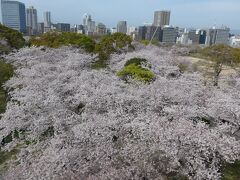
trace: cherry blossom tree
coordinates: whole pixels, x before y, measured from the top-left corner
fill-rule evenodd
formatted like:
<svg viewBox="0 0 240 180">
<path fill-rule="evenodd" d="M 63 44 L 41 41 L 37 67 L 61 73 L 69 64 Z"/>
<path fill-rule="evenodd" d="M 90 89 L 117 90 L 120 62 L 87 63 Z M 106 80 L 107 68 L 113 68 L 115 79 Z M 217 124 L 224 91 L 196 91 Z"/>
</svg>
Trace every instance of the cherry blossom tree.
<svg viewBox="0 0 240 180">
<path fill-rule="evenodd" d="M 240 139 L 237 135 L 239 131 L 240 109 L 239 76 L 233 78 L 237 81 L 220 88 L 205 86 L 199 73 L 181 73 L 175 62 L 177 55 L 169 51 L 152 46 L 144 47 L 139 46 L 135 51 L 124 54 L 113 54 L 110 59 L 109 69 L 97 71 L 90 68 L 95 57 L 73 48 L 47 49 L 43 51 L 39 48 L 25 48 L 7 56 L 5 58 L 16 67 L 15 76 L 8 81 L 4 87 L 9 90 L 10 99 L 6 111 L 2 116 L 0 127 L 0 141 L 15 131 L 20 132 L 19 138 L 13 137 L 13 141 L 2 146 L 3 151 L 18 146 L 22 147 L 17 157 L 18 165 L 13 163 L 8 172 L 4 175 L 6 179 L 139 179 L 165 179 L 173 174 L 177 176 L 184 176 L 190 179 L 219 179 L 221 175 L 219 169 L 223 163 L 230 162 L 240 158 Z M 150 84 L 133 81 L 127 84 L 116 76 L 116 72 L 120 70 L 128 60 L 136 57 L 146 59 L 151 65 L 151 70 L 156 76 L 156 80 Z"/>
</svg>

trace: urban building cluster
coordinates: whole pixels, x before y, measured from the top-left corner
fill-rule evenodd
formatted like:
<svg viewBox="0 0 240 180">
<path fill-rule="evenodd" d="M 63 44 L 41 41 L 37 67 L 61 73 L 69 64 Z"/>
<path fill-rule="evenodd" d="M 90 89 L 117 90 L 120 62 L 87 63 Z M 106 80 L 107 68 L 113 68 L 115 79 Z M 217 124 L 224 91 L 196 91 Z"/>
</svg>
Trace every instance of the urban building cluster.
<svg viewBox="0 0 240 180">
<path fill-rule="evenodd" d="M 68 23 L 53 23 L 51 20 L 51 13 L 48 11 L 44 12 L 43 16 L 44 22 L 38 22 L 38 17 L 37 10 L 32 6 L 25 9 L 25 4 L 17 1 L 7 0 L 1 0 L 2 16 L 2 23 L 6 26 L 17 30 L 28 36 L 42 34 L 51 31 L 55 30 L 65 32 L 75 32 L 88 35 L 90 36 L 95 35 L 100 35 L 98 36 L 120 32 L 126 34 L 130 36 L 135 40 L 140 40 L 157 41 L 163 43 L 167 43 L 187 45 L 205 45 L 209 46 L 215 44 L 228 44 L 234 47 L 240 47 L 240 36 L 230 36 L 230 29 L 226 27 L 219 28 L 195 29 L 189 29 L 170 26 L 171 12 L 166 10 L 160 11 L 155 11 L 154 16 L 153 23 L 144 24 L 143 26 L 135 27 L 128 27 L 127 21 L 118 21 L 117 26 L 110 29 L 106 27 L 106 25 L 102 23 L 96 23 L 89 14 L 84 14 L 81 24 L 72 26 Z"/>
</svg>

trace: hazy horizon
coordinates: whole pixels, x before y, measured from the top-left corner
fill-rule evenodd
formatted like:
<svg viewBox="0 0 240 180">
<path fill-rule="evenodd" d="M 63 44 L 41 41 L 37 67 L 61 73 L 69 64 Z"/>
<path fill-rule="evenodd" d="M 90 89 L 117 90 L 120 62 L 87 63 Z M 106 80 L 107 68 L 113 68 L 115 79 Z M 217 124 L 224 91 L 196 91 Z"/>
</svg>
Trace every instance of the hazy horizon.
<svg viewBox="0 0 240 180">
<path fill-rule="evenodd" d="M 79 0 L 53 0 L 49 1 L 45 0 L 21 0 L 19 1 L 25 3 L 26 7 L 33 6 L 38 10 L 38 21 L 43 22 L 43 11 L 50 11 L 52 15 L 52 22 L 55 23 L 60 22 L 74 24 L 81 24 L 83 15 L 87 13 L 91 14 L 93 20 L 106 24 L 108 28 L 115 27 L 119 20 L 126 20 L 129 26 L 139 26 L 146 22 L 153 22 L 153 15 L 155 10 L 171 10 L 171 25 L 175 26 L 192 28 L 202 28 L 215 26 L 220 27 L 223 25 L 229 27 L 233 30 L 238 30 L 240 27 L 237 23 L 240 12 L 240 0 L 234 0 L 225 1 L 221 0 L 203 0 L 199 2 L 192 0 L 173 0 L 170 2 L 167 0 L 133 0 L 129 1 L 125 0 L 118 1 L 114 0 L 104 0 L 106 1 L 92 0 L 85 1 Z"/>
</svg>

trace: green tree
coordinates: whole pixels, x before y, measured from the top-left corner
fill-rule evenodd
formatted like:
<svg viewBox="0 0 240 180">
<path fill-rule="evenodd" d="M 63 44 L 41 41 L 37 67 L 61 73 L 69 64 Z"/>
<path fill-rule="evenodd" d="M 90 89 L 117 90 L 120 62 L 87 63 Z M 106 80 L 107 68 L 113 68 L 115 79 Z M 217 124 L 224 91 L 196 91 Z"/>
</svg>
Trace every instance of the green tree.
<svg viewBox="0 0 240 180">
<path fill-rule="evenodd" d="M 82 48 L 88 52 L 94 52 L 95 46 L 95 41 L 89 37 L 85 36 L 85 35 L 72 32 L 48 32 L 39 37 L 32 37 L 30 40 L 30 45 L 41 46 L 46 46 L 52 48 L 58 48 L 61 46 L 65 46 L 72 45 Z"/>
<path fill-rule="evenodd" d="M 149 83 L 154 80 L 155 76 L 154 73 L 147 69 L 142 67 L 142 64 L 149 65 L 147 66 L 151 67 L 147 62 L 147 60 L 145 59 L 137 58 L 133 58 L 129 60 L 125 63 L 125 64 L 123 69 L 116 73 L 118 74 L 115 74 L 124 80 L 127 81 L 128 77 L 130 77 L 136 80 L 141 81 L 145 83 Z"/>
<path fill-rule="evenodd" d="M 214 63 L 213 68 L 214 69 L 213 76 L 213 85 L 218 87 L 219 77 L 223 69 L 223 66 L 226 65 L 231 67 L 234 68 L 240 63 L 240 50 L 238 49 L 231 48 L 230 46 L 224 45 L 220 44 L 222 45 L 215 45 L 210 47 L 204 48 L 201 52 L 201 54 L 205 56 L 206 58 L 211 60 Z"/>
<path fill-rule="evenodd" d="M 6 40 L 6 41 L 10 47 L 11 48 L 18 49 L 22 48 L 25 44 L 25 41 L 22 34 L 21 33 L 17 31 L 4 26 L 0 24 L 0 39 L 5 40 Z M 10 51 L 10 49 L 6 46 L 3 47 L 3 44 L 1 47 L 1 50 L 5 52 L 5 50 Z"/>
<path fill-rule="evenodd" d="M 109 59 L 111 54 L 116 53 L 120 53 L 125 50 L 127 51 L 130 49 L 134 49 L 134 48 L 131 43 L 132 43 L 132 41 L 131 37 L 125 34 L 121 33 L 115 33 L 111 35 L 107 35 L 101 38 L 101 40 L 97 43 L 95 47 L 95 51 L 98 55 L 99 56 L 97 61 L 94 63 L 92 67 L 96 69 L 103 68 L 104 68 L 107 66 L 107 62 Z"/>
</svg>

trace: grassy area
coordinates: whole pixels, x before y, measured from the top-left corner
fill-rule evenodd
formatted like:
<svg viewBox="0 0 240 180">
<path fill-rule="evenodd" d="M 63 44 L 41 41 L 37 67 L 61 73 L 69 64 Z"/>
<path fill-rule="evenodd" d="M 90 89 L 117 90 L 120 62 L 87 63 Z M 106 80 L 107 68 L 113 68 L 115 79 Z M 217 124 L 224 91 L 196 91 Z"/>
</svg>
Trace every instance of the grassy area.
<svg viewBox="0 0 240 180">
<path fill-rule="evenodd" d="M 239 180 L 240 178 L 240 161 L 238 161 L 240 160 L 236 161 L 232 164 L 228 164 L 223 167 L 222 174 L 222 180 Z"/>
</svg>

